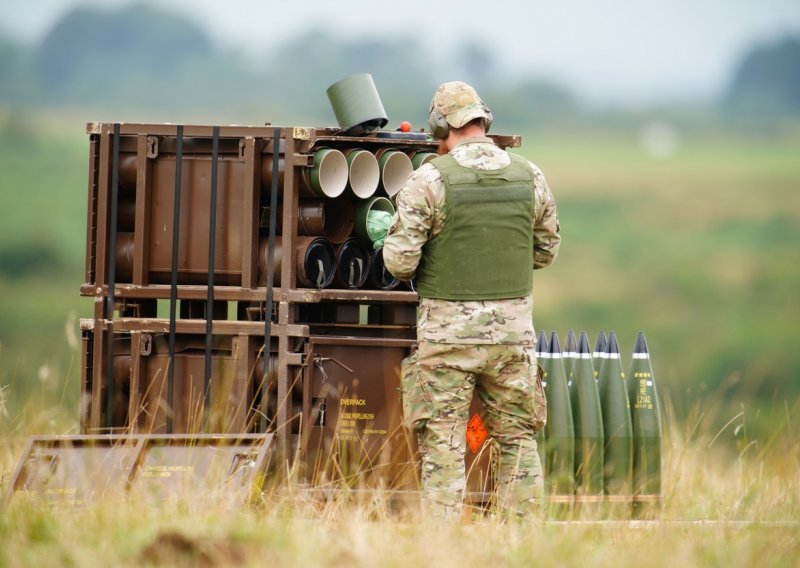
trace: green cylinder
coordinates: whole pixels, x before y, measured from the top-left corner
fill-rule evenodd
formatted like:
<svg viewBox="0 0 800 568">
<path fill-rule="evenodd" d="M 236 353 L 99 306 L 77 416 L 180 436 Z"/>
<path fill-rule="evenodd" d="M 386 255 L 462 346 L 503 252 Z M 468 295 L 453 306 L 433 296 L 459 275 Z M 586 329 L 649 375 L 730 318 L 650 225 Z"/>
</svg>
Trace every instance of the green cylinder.
<svg viewBox="0 0 800 568">
<path fill-rule="evenodd" d="M 576 355 L 569 376 L 573 386 L 571 403 L 573 412 L 575 437 L 575 464 L 576 502 L 599 502 L 603 492 L 603 447 L 604 441 L 602 416 L 599 395 L 595 379 L 591 354 L 586 333 L 581 332 Z"/>
<path fill-rule="evenodd" d="M 360 148 L 354 148 L 345 152 L 346 157 L 349 169 L 347 187 L 351 195 L 360 199 L 365 199 L 371 197 L 375 192 L 378 187 L 380 180 L 380 170 L 378 162 L 375 155 L 368 151 Z"/>
<path fill-rule="evenodd" d="M 369 73 L 353 74 L 333 84 L 327 90 L 327 94 L 340 128 L 346 131 L 348 135 L 359 136 L 367 134 L 383 127 L 388 123 L 388 119 L 372 77 Z"/>
<path fill-rule="evenodd" d="M 371 234 L 368 227 L 368 219 L 370 211 L 384 211 L 394 216 L 395 208 L 388 198 L 380 196 L 374 196 L 358 203 L 356 206 L 354 231 L 357 236 L 371 244 L 376 240 L 375 235 Z"/>
<path fill-rule="evenodd" d="M 305 195 L 322 198 L 334 198 L 340 196 L 347 186 L 349 173 L 347 160 L 343 153 L 338 150 L 330 148 L 320 148 L 314 154 L 313 165 L 310 170 L 304 170 L 302 190 Z"/>
<path fill-rule="evenodd" d="M 431 152 L 416 152 L 411 159 L 414 171 L 424 164 L 436 158 L 438 154 Z"/>
<path fill-rule="evenodd" d="M 622 367 L 617 339 L 615 332 L 610 332 L 598 382 L 603 420 L 604 443 L 604 484 L 605 492 L 609 497 L 614 496 L 627 500 L 631 494 L 632 458 L 633 444 L 630 408 L 624 371 Z"/>
<path fill-rule="evenodd" d="M 408 155 L 401 151 L 393 148 L 382 148 L 376 152 L 380 170 L 380 187 L 381 193 L 389 197 L 395 196 L 400 190 L 406 182 L 414 169 L 412 162 Z"/>
<path fill-rule="evenodd" d="M 660 415 L 660 408 L 655 379 L 645 338 L 643 332 L 638 333 L 627 381 L 631 412 L 633 439 L 633 464 L 632 485 L 634 506 L 640 510 L 645 504 L 659 503 L 661 496 L 661 445 L 662 431 Z"/>
<path fill-rule="evenodd" d="M 542 356 L 541 362 L 546 380 L 545 391 L 548 402 L 548 420 L 545 428 L 546 444 L 545 488 L 548 495 L 571 498 L 575 486 L 574 467 L 574 447 L 575 441 L 572 408 L 557 333 L 552 331 L 547 351 Z"/>
</svg>

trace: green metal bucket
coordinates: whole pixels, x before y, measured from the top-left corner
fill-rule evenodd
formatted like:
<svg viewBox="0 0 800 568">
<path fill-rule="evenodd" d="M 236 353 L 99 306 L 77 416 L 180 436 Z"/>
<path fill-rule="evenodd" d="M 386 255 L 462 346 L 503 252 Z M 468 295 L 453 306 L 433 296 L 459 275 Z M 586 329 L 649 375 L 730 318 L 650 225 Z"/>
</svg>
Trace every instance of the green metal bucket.
<svg viewBox="0 0 800 568">
<path fill-rule="evenodd" d="M 330 86 L 327 90 L 327 94 L 339 126 L 350 135 L 357 136 L 364 135 L 379 129 L 388 124 L 388 119 L 371 75 L 367 72 L 350 76 Z"/>
</svg>

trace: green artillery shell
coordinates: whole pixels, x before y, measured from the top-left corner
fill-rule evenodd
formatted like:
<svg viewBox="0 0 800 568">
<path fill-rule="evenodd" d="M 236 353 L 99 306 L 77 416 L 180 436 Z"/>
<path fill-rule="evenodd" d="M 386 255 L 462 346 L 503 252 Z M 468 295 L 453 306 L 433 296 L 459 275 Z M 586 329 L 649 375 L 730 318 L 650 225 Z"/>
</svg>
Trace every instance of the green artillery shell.
<svg viewBox="0 0 800 568">
<path fill-rule="evenodd" d="M 552 332 L 550 338 L 547 356 L 541 360 L 546 366 L 547 383 L 545 390 L 548 401 L 549 418 L 545 429 L 547 442 L 545 477 L 546 492 L 551 495 L 572 495 L 575 486 L 574 465 L 575 443 L 573 417 L 569 391 L 557 334 Z"/>
<path fill-rule="evenodd" d="M 609 333 L 606 355 L 599 378 L 599 387 L 605 440 L 604 453 L 604 483 L 606 495 L 630 496 L 631 490 L 633 439 L 630 409 L 624 371 L 622 369 L 618 341 L 614 332 Z"/>
<path fill-rule="evenodd" d="M 594 350 L 592 354 L 595 380 L 598 380 L 601 372 L 603 363 L 606 356 L 607 342 L 604 330 L 600 330 L 598 334 Z"/>
<path fill-rule="evenodd" d="M 545 332 L 540 330 L 537 337 L 536 350 L 536 355 L 537 361 L 542 370 L 542 384 L 546 394 L 548 376 L 547 375 L 547 368 L 543 361 L 550 355 L 547 352 L 547 341 Z M 547 425 L 536 434 L 536 439 L 540 461 L 543 469 L 546 469 L 547 449 L 547 437 L 546 433 Z M 550 414 L 551 410 L 548 404 L 548 423 L 551 418 Z"/>
<path fill-rule="evenodd" d="M 572 405 L 575 434 L 575 472 L 577 501 L 590 501 L 603 494 L 603 447 L 604 439 L 601 409 L 597 384 L 595 380 L 591 354 L 586 333 L 581 331 L 576 358 L 569 376 L 572 382 Z"/>
<path fill-rule="evenodd" d="M 628 378 L 628 392 L 631 408 L 634 447 L 633 454 L 633 486 L 634 503 L 659 502 L 661 491 L 661 432 L 660 409 L 656 386 L 644 333 L 639 331 L 635 346 Z"/>
<path fill-rule="evenodd" d="M 569 330 L 565 340 L 565 346 L 562 354 L 562 358 L 566 375 L 569 378 L 575 360 L 577 356 L 577 343 L 575 333 L 573 330 Z M 569 385 L 571 389 L 573 385 Z"/>
</svg>

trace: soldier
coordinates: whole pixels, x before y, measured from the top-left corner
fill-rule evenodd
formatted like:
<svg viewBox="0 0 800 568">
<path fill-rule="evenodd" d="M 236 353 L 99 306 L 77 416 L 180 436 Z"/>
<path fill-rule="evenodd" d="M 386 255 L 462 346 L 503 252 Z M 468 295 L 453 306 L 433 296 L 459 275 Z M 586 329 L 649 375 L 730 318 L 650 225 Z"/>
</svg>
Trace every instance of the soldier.
<svg viewBox="0 0 800 568">
<path fill-rule="evenodd" d="M 548 266 L 556 256 L 560 242 L 556 203 L 539 168 L 521 157 L 504 151 L 486 137 L 493 115 L 470 85 L 458 81 L 442 84 L 435 93 L 428 112 L 431 134 L 440 141 L 439 157 L 415 170 L 396 197 L 396 209 L 383 250 L 386 268 L 399 279 L 415 278 L 420 300 L 417 317 L 417 352 L 404 362 L 402 372 L 404 419 L 407 426 L 416 432 L 422 460 L 422 505 L 444 519 L 459 519 L 466 485 L 464 460 L 469 406 L 475 387 L 486 411 L 486 426 L 499 452 L 496 467 L 496 502 L 500 511 L 525 514 L 541 494 L 543 478 L 534 435 L 546 421 L 546 403 L 535 361 L 535 335 L 532 323 L 532 270 Z"/>
</svg>

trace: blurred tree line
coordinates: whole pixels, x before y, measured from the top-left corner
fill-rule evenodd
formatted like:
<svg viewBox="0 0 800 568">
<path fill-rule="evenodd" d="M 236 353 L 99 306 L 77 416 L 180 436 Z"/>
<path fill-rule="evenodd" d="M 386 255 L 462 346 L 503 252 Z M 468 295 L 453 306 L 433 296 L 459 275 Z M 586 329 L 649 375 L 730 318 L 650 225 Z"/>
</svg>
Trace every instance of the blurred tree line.
<svg viewBox="0 0 800 568">
<path fill-rule="evenodd" d="M 732 113 L 776 117 L 800 114 L 800 37 L 787 37 L 774 43 L 757 46 L 744 56 L 736 69 L 733 80 L 722 102 L 724 109 Z"/>
<path fill-rule="evenodd" d="M 258 122 L 333 124 L 334 120 L 324 88 L 354 72 L 372 72 L 392 125 L 408 119 L 417 127 L 425 124 L 425 103 L 440 80 L 455 71 L 458 77 L 471 81 L 492 105 L 503 110 L 497 117 L 497 129 L 526 131 L 550 124 L 567 125 L 582 113 L 579 102 L 560 85 L 532 78 L 518 80 L 513 84 L 498 75 L 497 67 L 488 51 L 476 44 L 464 45 L 447 64 L 448 74 L 437 73 L 437 63 L 419 44 L 402 39 L 344 41 L 314 29 L 265 55 L 257 68 L 240 52 L 216 47 L 205 30 L 181 16 L 142 3 L 117 8 L 77 7 L 60 19 L 39 45 L 28 48 L 0 36 L 0 101 L 15 105 L 72 107 L 90 107 L 95 111 L 113 113 L 114 120 L 148 120 L 182 116 L 188 109 L 200 116 L 211 114 L 220 122 L 243 120 Z M 743 59 L 717 109 L 731 116 L 800 116 L 800 39 L 791 38 L 774 45 L 758 46 Z"/>
</svg>

